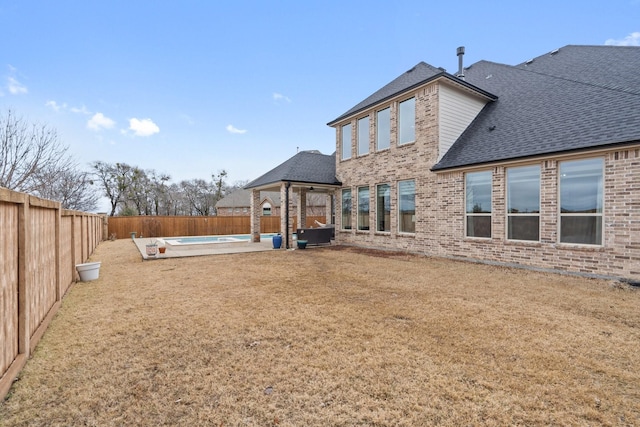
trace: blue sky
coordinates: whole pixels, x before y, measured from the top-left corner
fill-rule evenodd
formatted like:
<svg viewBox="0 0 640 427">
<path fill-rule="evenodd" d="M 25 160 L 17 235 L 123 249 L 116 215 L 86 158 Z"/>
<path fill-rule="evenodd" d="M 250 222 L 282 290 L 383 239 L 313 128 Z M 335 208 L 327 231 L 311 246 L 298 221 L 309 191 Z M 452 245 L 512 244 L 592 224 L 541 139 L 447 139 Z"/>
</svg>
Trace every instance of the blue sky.
<svg viewBox="0 0 640 427">
<path fill-rule="evenodd" d="M 328 155 L 335 150 L 335 131 L 326 124 L 420 61 L 455 72 L 457 68 L 456 47 L 466 46 L 465 65 L 482 59 L 514 65 L 568 44 L 594 45 L 613 44 L 640 45 L 640 0 L 566 1 L 372 1 L 149 1 L 145 0 L 71 1 L 1 0 L 0 5 L 0 110 L 11 109 L 31 121 L 46 123 L 58 130 L 59 137 L 82 166 L 96 160 L 125 163 L 170 174 L 173 182 L 195 178 L 207 179 L 222 168 L 229 172 L 229 182 L 255 179 L 301 150 L 317 149 Z"/>
</svg>

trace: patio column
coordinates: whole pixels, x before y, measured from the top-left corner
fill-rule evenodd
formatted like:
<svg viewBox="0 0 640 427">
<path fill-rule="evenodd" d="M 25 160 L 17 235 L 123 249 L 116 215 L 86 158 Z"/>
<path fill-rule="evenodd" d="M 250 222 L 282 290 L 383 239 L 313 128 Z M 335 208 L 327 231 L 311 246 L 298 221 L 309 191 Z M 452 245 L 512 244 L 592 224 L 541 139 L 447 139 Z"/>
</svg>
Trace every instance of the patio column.
<svg viewBox="0 0 640 427">
<path fill-rule="evenodd" d="M 333 202 L 333 192 L 331 191 L 325 195 L 325 221 L 323 221 L 327 224 L 333 224 L 332 220 Z"/>
<path fill-rule="evenodd" d="M 283 249 L 289 249 L 293 245 L 293 222 L 294 216 L 292 194 L 290 182 L 282 182 L 280 189 L 281 200 L 280 219 L 280 229 L 283 236 Z"/>
<path fill-rule="evenodd" d="M 250 206 L 251 216 L 250 225 L 251 229 L 250 230 L 253 242 L 260 242 L 260 218 L 261 214 L 260 199 L 260 191 L 253 188 L 250 202 Z"/>
<path fill-rule="evenodd" d="M 299 199 L 297 209 L 297 228 L 306 228 L 307 199 L 307 188 L 301 187 L 299 191 Z"/>
</svg>

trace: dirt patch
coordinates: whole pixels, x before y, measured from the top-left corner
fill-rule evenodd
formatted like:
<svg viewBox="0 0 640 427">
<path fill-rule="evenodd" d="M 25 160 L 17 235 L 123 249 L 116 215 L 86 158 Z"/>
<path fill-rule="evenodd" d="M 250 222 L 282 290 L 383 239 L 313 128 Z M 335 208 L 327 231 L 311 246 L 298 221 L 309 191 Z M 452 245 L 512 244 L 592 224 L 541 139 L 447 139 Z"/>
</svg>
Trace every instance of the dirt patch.
<svg viewBox="0 0 640 427">
<path fill-rule="evenodd" d="M 75 284 L 0 411 L 0 426 L 79 425 L 350 426 L 355 425 L 640 425 L 640 351 L 640 291 L 621 283 L 436 259 L 401 253 L 334 247 L 159 260 L 143 263 L 131 240 L 102 242 L 92 259 L 103 261 L 98 281 Z"/>
</svg>

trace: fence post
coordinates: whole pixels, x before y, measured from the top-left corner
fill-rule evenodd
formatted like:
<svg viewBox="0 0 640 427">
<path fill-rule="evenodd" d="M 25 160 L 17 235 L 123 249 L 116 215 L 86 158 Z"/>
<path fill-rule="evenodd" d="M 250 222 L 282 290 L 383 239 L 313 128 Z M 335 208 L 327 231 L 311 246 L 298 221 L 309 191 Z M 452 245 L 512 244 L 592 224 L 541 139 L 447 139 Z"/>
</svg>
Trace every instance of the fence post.
<svg viewBox="0 0 640 427">
<path fill-rule="evenodd" d="M 23 195 L 19 213 L 19 234 L 18 238 L 19 242 L 18 253 L 18 271 L 19 277 L 18 282 L 19 294 L 18 303 L 19 317 L 18 321 L 19 325 L 19 335 L 18 352 L 28 357 L 30 350 L 30 327 L 29 322 L 30 318 L 29 289 L 27 282 L 27 261 L 29 257 L 27 250 L 30 239 L 31 227 L 29 227 L 29 195 Z"/>
</svg>

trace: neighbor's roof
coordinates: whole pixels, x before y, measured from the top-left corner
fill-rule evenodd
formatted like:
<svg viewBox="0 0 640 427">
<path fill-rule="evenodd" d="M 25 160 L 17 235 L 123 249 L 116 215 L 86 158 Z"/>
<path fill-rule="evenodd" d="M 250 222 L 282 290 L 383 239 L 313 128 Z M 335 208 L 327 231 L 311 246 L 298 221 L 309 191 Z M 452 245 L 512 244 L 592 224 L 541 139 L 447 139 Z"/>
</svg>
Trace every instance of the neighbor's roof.
<svg viewBox="0 0 640 427">
<path fill-rule="evenodd" d="M 250 206 L 252 191 L 244 188 L 240 188 L 225 196 L 216 203 L 216 208 L 224 207 L 225 208 L 246 207 Z M 280 203 L 280 193 L 277 191 L 264 191 L 260 193 L 260 202 L 264 201 L 264 199 L 269 198 L 273 203 L 278 204 Z"/>
<path fill-rule="evenodd" d="M 336 179 L 335 158 L 335 153 L 331 155 L 325 155 L 317 151 L 301 151 L 283 163 L 243 187 L 247 189 L 262 187 L 282 182 L 291 182 L 340 186 L 342 184 Z"/>
<path fill-rule="evenodd" d="M 490 99 L 496 99 L 493 95 L 470 85 L 466 82 L 455 77 L 447 73 L 444 69 L 435 67 L 424 62 L 421 62 L 416 65 L 371 95 L 337 118 L 328 123 L 329 127 L 352 115 L 365 110 L 377 104 L 385 101 L 412 89 L 425 84 L 438 78 L 446 78 L 480 93 Z"/>
<path fill-rule="evenodd" d="M 439 170 L 556 153 L 598 148 L 616 144 L 640 141 L 640 47 L 594 46 L 574 46 L 570 45 L 513 67 L 481 60 L 465 70 L 466 81 L 498 96 L 498 100 L 487 105 L 433 169 Z"/>
<path fill-rule="evenodd" d="M 252 190 L 241 188 L 243 189 L 238 189 L 221 199 L 215 204 L 216 208 L 231 208 L 250 207 L 251 202 Z M 270 201 L 275 206 L 279 206 L 281 203 L 281 196 L 280 191 L 260 191 L 260 202 Z M 326 200 L 323 194 L 307 192 L 307 207 L 326 206 Z"/>
</svg>

